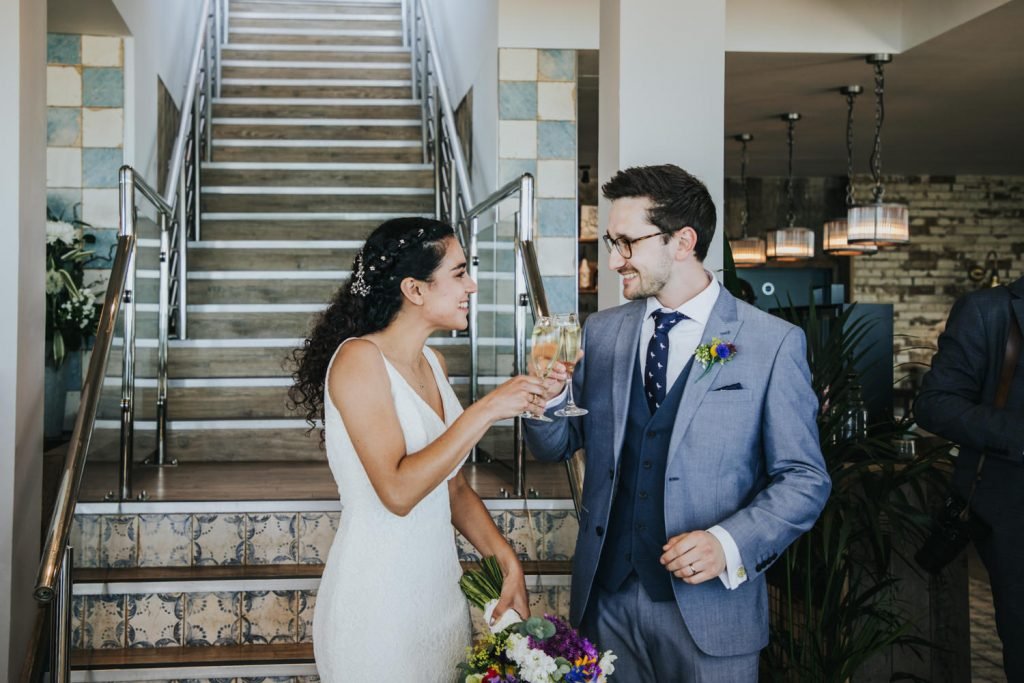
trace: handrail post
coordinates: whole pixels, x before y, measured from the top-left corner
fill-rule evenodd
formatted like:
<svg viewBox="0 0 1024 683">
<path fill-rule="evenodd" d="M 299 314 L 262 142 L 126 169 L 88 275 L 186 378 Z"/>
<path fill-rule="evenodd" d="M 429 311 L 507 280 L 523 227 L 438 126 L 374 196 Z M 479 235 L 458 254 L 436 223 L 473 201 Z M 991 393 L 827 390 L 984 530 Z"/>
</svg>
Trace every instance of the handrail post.
<svg viewBox="0 0 1024 683">
<path fill-rule="evenodd" d="M 118 495 L 121 502 L 132 498 L 132 473 L 134 454 L 134 406 L 135 364 L 135 281 L 137 248 L 133 246 L 129 259 L 124 295 L 122 375 L 120 452 L 119 485 Z M 119 219 L 119 237 L 136 236 L 135 204 L 135 172 L 130 166 L 123 166 L 119 173 L 120 196 Z"/>
<path fill-rule="evenodd" d="M 187 256 L 188 229 L 186 176 L 183 168 L 179 171 L 178 184 L 178 191 L 179 195 L 177 204 L 178 214 L 177 218 L 178 228 L 178 338 L 182 340 L 187 339 L 187 322 L 186 309 L 187 289 L 186 280 L 187 266 L 186 262 Z"/>
<path fill-rule="evenodd" d="M 73 550 L 70 545 L 66 545 L 63 552 L 61 567 L 58 574 L 55 596 L 50 608 L 51 626 L 51 637 L 50 682 L 55 683 L 70 683 L 70 657 L 72 638 L 71 619 L 73 555 Z"/>
<path fill-rule="evenodd" d="M 521 211 L 515 213 L 514 244 L 515 263 L 514 276 L 515 305 L 514 310 L 513 346 L 514 350 L 513 365 L 513 375 L 519 375 L 525 373 L 525 318 L 528 302 L 521 249 L 522 228 L 523 218 Z M 513 495 L 520 498 L 525 497 L 525 437 L 523 429 L 523 417 L 516 416 L 514 422 L 513 481 Z"/>
<path fill-rule="evenodd" d="M 193 99 L 192 126 L 193 130 L 192 135 L 193 147 L 191 161 L 192 166 L 191 170 L 193 183 L 192 188 L 192 197 L 193 211 L 192 215 L 193 237 L 194 241 L 200 239 L 200 208 L 201 204 L 200 187 L 201 160 L 204 156 L 202 134 L 202 122 L 201 117 L 203 110 L 204 104 L 201 100 L 199 91 Z M 208 91 L 209 72 L 204 73 L 204 91 Z"/>
<path fill-rule="evenodd" d="M 170 236 L 168 228 L 168 214 L 162 210 L 159 212 L 160 234 L 159 278 L 160 284 L 158 314 L 157 383 L 156 420 L 156 449 L 149 463 L 158 466 L 167 465 L 166 451 L 167 401 L 168 369 L 168 355 L 170 316 Z M 172 465 L 177 463 L 173 460 Z"/>
<path fill-rule="evenodd" d="M 470 383 L 470 405 L 475 404 L 479 396 L 479 334 L 478 311 L 478 293 L 474 292 L 469 295 Z M 478 236 L 479 220 L 478 216 L 474 216 L 470 219 L 469 242 L 469 263 L 468 267 L 470 278 L 477 283 L 479 272 L 479 240 Z M 470 454 L 470 462 L 478 462 L 478 450 L 475 443 Z"/>
<path fill-rule="evenodd" d="M 403 47 L 409 47 L 408 18 L 408 0 L 401 0 L 402 34 L 402 41 Z"/>
<path fill-rule="evenodd" d="M 440 134 L 440 128 L 438 119 L 434 117 L 433 136 L 433 153 L 434 175 L 435 217 L 438 220 L 443 220 L 442 176 L 443 170 L 442 150 Z M 436 103 L 436 95 L 434 100 Z"/>
<path fill-rule="evenodd" d="M 221 47 L 224 41 L 223 28 L 223 9 L 224 5 L 227 0 L 218 0 L 215 6 L 214 15 L 214 37 L 213 41 L 214 49 L 214 65 L 216 76 L 216 81 L 215 96 L 219 98 L 222 92 L 221 83 L 221 75 L 222 71 L 221 62 L 222 58 Z"/>
<path fill-rule="evenodd" d="M 410 11 L 409 24 L 409 29 L 410 41 L 408 46 L 410 50 L 410 76 L 412 87 L 412 97 L 414 100 L 419 99 L 420 87 L 418 76 L 418 0 L 412 0 Z"/>
<path fill-rule="evenodd" d="M 212 112 L 213 91 L 214 75 L 215 77 L 214 67 L 213 50 L 210 46 L 216 44 L 216 35 L 214 30 L 207 29 L 207 45 L 204 62 L 206 72 L 204 82 L 204 103 L 202 120 L 199 127 L 202 133 L 201 138 L 203 142 L 203 152 L 202 159 L 210 162 L 212 158 L 212 136 L 210 132 L 210 124 Z M 219 86 L 219 59 L 216 74 L 216 80 Z M 197 216 L 197 239 L 199 221 Z M 198 187 L 198 171 L 197 173 L 197 189 Z M 198 157 L 195 163 L 199 163 Z M 212 7 L 216 7 L 215 3 Z"/>
</svg>

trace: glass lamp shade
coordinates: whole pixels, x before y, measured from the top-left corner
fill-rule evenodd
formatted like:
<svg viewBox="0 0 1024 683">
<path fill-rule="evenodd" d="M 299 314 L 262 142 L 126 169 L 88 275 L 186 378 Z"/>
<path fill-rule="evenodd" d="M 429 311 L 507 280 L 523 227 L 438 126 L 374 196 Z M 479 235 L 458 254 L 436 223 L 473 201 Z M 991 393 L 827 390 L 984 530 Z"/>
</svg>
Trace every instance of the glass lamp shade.
<svg viewBox="0 0 1024 683">
<path fill-rule="evenodd" d="M 810 229 L 801 227 L 790 227 L 768 231 L 767 242 L 767 256 L 777 261 L 796 261 L 814 258 L 815 244 L 814 233 Z"/>
<path fill-rule="evenodd" d="M 910 243 L 908 207 L 904 204 L 888 203 L 874 203 L 872 204 L 852 206 L 848 209 L 847 220 L 848 228 L 847 239 L 849 244 L 867 243 L 877 246 L 900 245 Z"/>
<path fill-rule="evenodd" d="M 849 244 L 847 239 L 848 229 L 847 220 L 845 217 L 826 222 L 823 227 L 823 247 L 825 251 L 835 256 L 852 256 L 877 253 L 878 248 L 873 244 L 867 243 Z"/>
<path fill-rule="evenodd" d="M 766 264 L 766 245 L 764 239 L 757 237 L 750 237 L 730 240 L 729 242 L 733 257 L 734 264 L 738 267 L 749 267 Z"/>
</svg>

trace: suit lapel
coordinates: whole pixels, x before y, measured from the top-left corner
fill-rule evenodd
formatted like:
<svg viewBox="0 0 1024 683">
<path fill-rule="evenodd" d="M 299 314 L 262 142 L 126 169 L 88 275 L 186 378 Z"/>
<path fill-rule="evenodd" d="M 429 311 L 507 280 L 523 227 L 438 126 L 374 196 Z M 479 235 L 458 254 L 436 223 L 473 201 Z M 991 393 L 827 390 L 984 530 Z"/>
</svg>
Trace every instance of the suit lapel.
<svg viewBox="0 0 1024 683">
<path fill-rule="evenodd" d="M 629 403 L 629 398 L 638 352 L 639 337 L 646 305 L 643 300 L 633 302 L 626 307 L 622 317 L 614 348 L 611 379 L 612 383 L 612 405 L 615 422 L 613 430 L 614 442 L 613 454 L 617 464 L 624 440 Z"/>
<path fill-rule="evenodd" d="M 696 359 L 690 372 L 678 410 L 669 447 L 668 462 L 671 463 L 692 421 L 696 411 L 713 385 L 722 368 L 721 364 L 713 363 L 705 376 L 705 369 Z M 706 325 L 700 344 L 706 344 L 716 337 L 726 341 L 734 341 L 743 322 L 737 319 L 736 300 L 723 286 Z"/>
<path fill-rule="evenodd" d="M 1009 286 L 1011 293 L 1011 304 L 1015 313 L 1016 321 L 1021 330 L 1022 335 L 1024 335 L 1024 277 L 1016 281 Z"/>
</svg>

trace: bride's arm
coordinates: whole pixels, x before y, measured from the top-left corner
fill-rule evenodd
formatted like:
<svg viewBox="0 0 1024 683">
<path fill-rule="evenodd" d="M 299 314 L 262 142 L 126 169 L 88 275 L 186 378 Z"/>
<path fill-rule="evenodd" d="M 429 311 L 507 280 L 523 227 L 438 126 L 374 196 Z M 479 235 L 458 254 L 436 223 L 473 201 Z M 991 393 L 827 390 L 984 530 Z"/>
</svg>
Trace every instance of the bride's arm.
<svg viewBox="0 0 1024 683">
<path fill-rule="evenodd" d="M 504 578 L 501 598 L 493 613 L 493 618 L 497 620 L 509 608 L 515 609 L 525 620 L 529 615 L 529 605 L 526 590 L 524 571 L 515 552 L 499 531 L 482 501 L 461 472 L 448 482 L 452 514 L 452 523 L 480 553 L 481 557 L 494 556 L 501 567 Z"/>
<path fill-rule="evenodd" d="M 445 479 L 494 422 L 509 417 L 526 408 L 531 393 L 542 393 L 543 387 L 535 378 L 517 377 L 468 408 L 441 436 L 419 451 L 407 454 L 400 423 L 394 407 L 387 371 L 379 351 L 371 341 L 353 340 L 342 347 L 327 379 L 328 390 L 333 403 L 338 408 L 356 452 L 380 500 L 393 514 L 404 515 Z"/>
</svg>

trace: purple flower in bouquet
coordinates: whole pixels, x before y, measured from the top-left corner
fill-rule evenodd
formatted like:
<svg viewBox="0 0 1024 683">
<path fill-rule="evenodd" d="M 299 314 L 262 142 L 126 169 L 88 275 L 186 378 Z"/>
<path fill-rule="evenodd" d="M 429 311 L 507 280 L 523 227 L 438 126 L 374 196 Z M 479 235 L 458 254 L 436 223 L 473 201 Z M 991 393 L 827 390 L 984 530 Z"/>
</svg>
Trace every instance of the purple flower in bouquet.
<svg viewBox="0 0 1024 683">
<path fill-rule="evenodd" d="M 529 642 L 531 647 L 542 651 L 554 658 L 561 657 L 572 663 L 582 660 L 592 659 L 596 661 L 599 655 L 597 648 L 562 619 L 553 615 L 545 614 L 544 618 L 555 626 L 555 634 L 545 640 L 537 640 L 531 636 Z"/>
</svg>

